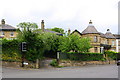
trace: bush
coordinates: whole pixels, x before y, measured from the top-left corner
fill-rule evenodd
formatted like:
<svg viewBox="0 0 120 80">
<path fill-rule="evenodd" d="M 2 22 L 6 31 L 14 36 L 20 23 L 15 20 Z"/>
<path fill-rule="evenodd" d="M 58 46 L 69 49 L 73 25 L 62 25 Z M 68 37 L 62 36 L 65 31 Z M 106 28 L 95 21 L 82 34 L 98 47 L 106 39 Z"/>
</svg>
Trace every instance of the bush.
<svg viewBox="0 0 120 80">
<path fill-rule="evenodd" d="M 9 61 L 10 62 L 21 61 L 21 56 L 16 53 L 12 53 L 12 55 L 8 54 L 2 54 L 2 55 L 1 59 L 2 57 L 2 61 Z"/>
<path fill-rule="evenodd" d="M 57 67 L 58 65 L 58 64 L 56 59 L 52 60 L 53 61 L 49 64 L 52 66 Z"/>
</svg>

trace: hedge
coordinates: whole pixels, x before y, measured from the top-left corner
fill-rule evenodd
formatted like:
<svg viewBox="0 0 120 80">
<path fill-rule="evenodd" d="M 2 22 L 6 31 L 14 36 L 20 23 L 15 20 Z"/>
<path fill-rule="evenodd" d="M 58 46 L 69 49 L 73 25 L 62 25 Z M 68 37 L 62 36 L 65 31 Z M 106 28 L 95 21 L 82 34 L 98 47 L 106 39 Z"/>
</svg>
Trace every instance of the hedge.
<svg viewBox="0 0 120 80">
<path fill-rule="evenodd" d="M 116 60 L 117 56 L 117 52 L 111 51 L 105 51 L 105 55 L 106 53 L 107 55 L 110 59 Z"/>
<path fill-rule="evenodd" d="M 2 44 L 2 53 L 0 55 L 1 57 L 2 55 L 1 59 L 2 57 L 2 61 L 10 61 L 11 62 L 16 61 L 20 61 L 21 60 L 21 56 L 19 48 L 19 44 L 20 42 L 19 41 L 15 39 L 11 40 L 1 39 L 3 40 L 0 40 L 2 43 L 0 43 L 1 46 Z"/>
<path fill-rule="evenodd" d="M 60 59 L 68 60 L 72 60 L 83 61 L 101 61 L 105 60 L 103 56 L 103 54 L 99 53 L 80 53 L 71 52 L 67 53 L 60 53 Z"/>
</svg>

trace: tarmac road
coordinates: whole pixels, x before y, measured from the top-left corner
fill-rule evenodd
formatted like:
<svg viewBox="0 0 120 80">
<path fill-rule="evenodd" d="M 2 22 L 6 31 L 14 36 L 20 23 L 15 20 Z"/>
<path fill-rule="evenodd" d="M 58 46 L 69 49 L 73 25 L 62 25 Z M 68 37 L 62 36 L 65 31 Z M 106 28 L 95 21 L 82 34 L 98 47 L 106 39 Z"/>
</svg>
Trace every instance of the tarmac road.
<svg viewBox="0 0 120 80">
<path fill-rule="evenodd" d="M 56 68 L 54 69 L 36 69 L 28 70 L 22 69 L 6 68 L 2 68 L 3 73 L 2 76 L 4 78 L 118 78 L 118 66 L 111 64 L 113 65 L 99 65 L 89 66 L 73 67 Z"/>
</svg>

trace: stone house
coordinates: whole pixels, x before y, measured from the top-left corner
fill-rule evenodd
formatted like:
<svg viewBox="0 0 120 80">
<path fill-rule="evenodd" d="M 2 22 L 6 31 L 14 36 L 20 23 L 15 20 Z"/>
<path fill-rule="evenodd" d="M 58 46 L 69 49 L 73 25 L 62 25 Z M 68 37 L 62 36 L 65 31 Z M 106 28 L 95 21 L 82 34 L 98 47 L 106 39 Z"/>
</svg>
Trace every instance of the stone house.
<svg viewBox="0 0 120 80">
<path fill-rule="evenodd" d="M 116 42 L 117 38 L 115 38 L 119 36 L 117 34 L 115 37 L 115 35 L 111 33 L 109 29 L 107 29 L 107 32 L 105 34 L 98 31 L 97 30 L 92 23 L 91 19 L 89 23 L 89 24 L 85 30 L 80 33 L 78 30 L 73 31 L 71 34 L 77 34 L 81 37 L 87 37 L 91 39 L 91 41 L 92 49 L 91 47 L 89 51 L 95 53 L 102 53 L 104 50 L 104 46 L 106 45 L 111 46 L 111 49 L 109 50 L 119 52 L 117 49 L 118 42 L 117 44 Z"/>
<path fill-rule="evenodd" d="M 120 35 L 116 34 L 113 35 L 116 37 L 116 52 L 120 52 Z"/>
<path fill-rule="evenodd" d="M 1 20 L 0 29 L 0 38 L 12 39 L 16 38 L 17 34 L 17 30 L 16 32 L 17 29 L 14 27 L 10 25 L 6 24 L 4 19 Z"/>
</svg>

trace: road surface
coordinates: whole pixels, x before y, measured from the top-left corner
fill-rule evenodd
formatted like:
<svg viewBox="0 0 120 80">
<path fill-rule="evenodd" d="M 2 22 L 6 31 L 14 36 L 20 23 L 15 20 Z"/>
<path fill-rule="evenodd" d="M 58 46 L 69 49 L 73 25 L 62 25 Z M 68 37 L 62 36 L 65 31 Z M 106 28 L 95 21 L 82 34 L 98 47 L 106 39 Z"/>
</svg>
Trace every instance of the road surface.
<svg viewBox="0 0 120 80">
<path fill-rule="evenodd" d="M 3 72 L 2 77 L 5 78 L 118 78 L 118 66 L 114 65 L 93 65 L 95 66 L 90 66 L 74 67 L 66 67 L 62 68 L 48 69 L 35 69 L 29 70 L 21 69 L 7 68 L 3 68 L 2 70 Z"/>
</svg>

